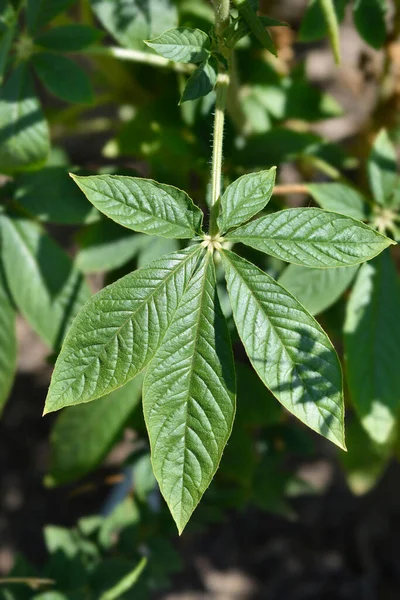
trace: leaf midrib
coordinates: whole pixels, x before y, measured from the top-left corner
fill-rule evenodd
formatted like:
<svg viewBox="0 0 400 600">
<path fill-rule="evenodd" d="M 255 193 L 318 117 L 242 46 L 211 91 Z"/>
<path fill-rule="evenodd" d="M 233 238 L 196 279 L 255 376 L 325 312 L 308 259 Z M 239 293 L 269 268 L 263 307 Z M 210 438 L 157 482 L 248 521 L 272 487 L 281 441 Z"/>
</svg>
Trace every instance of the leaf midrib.
<svg viewBox="0 0 400 600">
<path fill-rule="evenodd" d="M 265 243 L 274 242 L 300 243 L 309 245 L 318 244 L 318 245 L 331 246 L 342 244 L 349 245 L 374 244 L 382 246 L 383 242 L 378 239 L 365 242 L 355 241 L 343 241 L 335 240 L 331 241 L 321 240 L 307 240 L 307 239 L 283 237 L 277 236 L 272 238 L 259 235 L 237 235 L 236 237 L 235 232 L 226 236 L 226 239 L 234 239 L 238 241 L 246 240 L 255 241 L 260 241 Z"/>
<path fill-rule="evenodd" d="M 186 441 L 188 429 L 188 422 L 189 404 L 191 403 L 190 388 L 191 390 L 194 371 L 194 359 L 198 342 L 200 324 L 202 316 L 202 309 L 203 307 L 205 290 L 208 276 L 208 268 L 211 257 L 210 253 L 208 251 L 205 259 L 203 280 L 200 295 L 198 318 L 195 327 L 194 346 L 192 356 L 193 358 L 191 362 L 189 377 L 189 381 L 186 395 L 187 399 L 185 403 L 186 404 L 185 417 L 184 448 L 184 460 L 182 466 L 182 488 L 180 496 L 180 520 L 182 516 L 183 496 L 183 490 L 185 487 L 184 483 L 185 475 L 185 469 L 187 453 L 187 445 Z M 184 296 L 182 296 L 183 301 Z"/>
</svg>

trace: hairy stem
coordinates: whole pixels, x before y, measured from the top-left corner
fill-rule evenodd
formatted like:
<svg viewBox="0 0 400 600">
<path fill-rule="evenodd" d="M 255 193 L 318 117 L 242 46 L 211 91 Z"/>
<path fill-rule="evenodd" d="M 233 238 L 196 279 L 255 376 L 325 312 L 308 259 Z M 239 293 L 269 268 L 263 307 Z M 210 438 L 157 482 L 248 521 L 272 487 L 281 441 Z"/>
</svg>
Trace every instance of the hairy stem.
<svg viewBox="0 0 400 600">
<path fill-rule="evenodd" d="M 215 30 L 218 37 L 222 37 L 224 31 L 229 24 L 229 20 L 230 0 L 213 0 L 214 7 L 215 13 Z"/>
<path fill-rule="evenodd" d="M 224 126 L 227 101 L 227 95 L 229 83 L 229 74 L 220 67 L 216 87 L 216 99 L 214 119 L 212 159 L 211 182 L 211 199 L 210 222 L 210 235 L 213 236 L 218 232 L 217 222 L 217 218 L 219 210 L 219 200 L 221 192 L 222 171 Z M 226 28 L 229 24 L 229 9 L 230 5 L 229 0 L 214 0 L 215 16 L 215 30 L 220 43 L 221 54 L 226 50 L 223 43 L 223 35 Z M 226 56 L 229 63 L 230 56 Z"/>
<path fill-rule="evenodd" d="M 216 222 L 218 214 L 219 204 L 219 200 L 221 192 L 222 171 L 223 149 L 223 142 L 226 102 L 227 100 L 227 92 L 229 84 L 229 75 L 226 73 L 219 73 L 216 88 L 216 101 L 214 118 L 213 141 L 212 161 L 211 184 L 211 203 L 210 226 L 210 234 L 213 235 L 218 232 Z"/>
</svg>

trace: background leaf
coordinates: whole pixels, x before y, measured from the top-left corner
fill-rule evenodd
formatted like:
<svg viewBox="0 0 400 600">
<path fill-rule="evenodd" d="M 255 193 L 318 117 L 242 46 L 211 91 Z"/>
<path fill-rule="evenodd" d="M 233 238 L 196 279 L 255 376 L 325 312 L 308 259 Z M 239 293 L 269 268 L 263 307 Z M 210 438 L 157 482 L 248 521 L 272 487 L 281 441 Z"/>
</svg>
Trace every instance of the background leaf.
<svg viewBox="0 0 400 600">
<path fill-rule="evenodd" d="M 75 52 L 84 49 L 100 39 L 103 35 L 101 31 L 90 26 L 78 24 L 70 24 L 51 28 L 38 35 L 35 39 L 35 44 L 52 51 L 61 52 Z"/>
<path fill-rule="evenodd" d="M 358 270 L 359 266 L 322 269 L 301 266 L 290 264 L 283 272 L 278 281 L 286 289 L 297 298 L 310 314 L 315 315 L 322 312 L 331 306 L 339 299 L 349 286 Z"/>
<path fill-rule="evenodd" d="M 5 172 L 10 172 L 22 169 L 39 167 L 46 159 L 49 151 L 49 133 L 47 124 L 43 115 L 39 101 L 34 92 L 31 79 L 25 65 L 21 64 L 12 73 L 0 91 L 0 171 Z"/>
<path fill-rule="evenodd" d="M 34 33 L 50 21 L 60 13 L 66 10 L 76 2 L 76 0 L 27 0 L 26 15 L 27 26 L 30 34 Z"/>
<path fill-rule="evenodd" d="M 94 403 L 66 408 L 58 418 L 51 432 L 50 445 L 50 470 L 45 482 L 53 486 L 67 483 L 78 479 L 98 466 L 111 448 L 120 434 L 130 414 L 138 404 L 141 397 L 142 377 L 138 376 L 117 390 L 99 399 Z"/>
<path fill-rule="evenodd" d="M 268 425 L 275 425 L 281 421 L 283 410 L 281 406 L 270 392 L 265 386 L 257 374 L 250 366 L 236 362 L 235 367 L 237 378 L 237 410 L 235 418 L 235 428 L 236 423 L 248 427 L 258 427 Z"/>
<path fill-rule="evenodd" d="M 360 424 L 356 418 L 352 418 L 346 427 L 346 436 L 348 449 L 347 453 L 341 452 L 339 456 L 348 486 L 355 495 L 361 495 L 367 493 L 375 486 L 387 467 L 390 459 L 391 447 L 381 447 L 374 443 Z"/>
<path fill-rule="evenodd" d="M 285 261 L 300 265 L 320 268 L 329 267 L 352 266 L 373 257 L 394 242 L 361 222 L 345 216 L 315 208 L 295 208 L 281 211 L 259 218 L 245 225 L 230 233 L 225 238 L 230 241 L 240 242 Z"/>
<path fill-rule="evenodd" d="M 3 266 L 0 264 L 0 413 L 1 413 L 8 398 L 15 375 L 17 356 L 16 323 L 16 312 L 8 291 L 3 271 Z"/>
<path fill-rule="evenodd" d="M 123 176 L 103 175 L 84 177 L 71 175 L 74 180 L 92 204 L 108 217 L 125 227 L 144 233 L 174 238 L 192 238 L 201 231 L 202 213 L 185 192 L 172 186 L 161 184 L 149 179 L 136 178 Z"/>
<path fill-rule="evenodd" d="M 148 266 L 133 272 L 107 287 L 93 297 L 78 315 L 69 331 L 55 367 L 46 402 L 45 412 L 50 412 L 66 406 L 78 404 L 98 398 L 120 387 L 138 374 L 152 358 L 173 318 L 181 297 L 190 279 L 198 259 L 200 250 L 199 246 L 160 258 Z"/>
<path fill-rule="evenodd" d="M 0 3 L 0 85 L 2 85 L 5 71 L 7 64 L 8 57 L 14 37 L 16 25 L 16 14 L 14 9 L 8 1 L 4 0 L 5 1 Z"/>
<path fill-rule="evenodd" d="M 385 14 L 386 10 L 386 0 L 355 0 L 353 6 L 353 16 L 355 25 L 361 37 L 372 47 L 378 49 L 382 47 L 386 38 Z"/>
<path fill-rule="evenodd" d="M 347 313 L 344 331 L 346 368 L 351 397 L 356 410 L 366 431 L 375 442 L 382 444 L 387 442 L 393 434 L 400 406 L 400 371 L 398 367 L 400 363 L 400 292 L 397 272 L 390 254 L 387 250 L 373 261 L 362 266 L 358 275 L 347 306 Z"/>
<path fill-rule="evenodd" d="M 375 201 L 382 206 L 390 206 L 395 189 L 399 185 L 399 181 L 397 173 L 397 158 L 396 151 L 385 129 L 381 130 L 375 139 L 367 164 L 367 169 L 369 182 Z"/>
<path fill-rule="evenodd" d="M 328 30 L 328 24 L 324 16 L 323 8 L 321 0 L 310 0 L 309 4 L 303 18 L 299 32 L 299 40 L 304 42 L 315 41 L 326 37 Z M 346 6 L 348 0 L 333 0 L 334 7 L 337 19 L 339 23 L 343 20 Z"/>
<path fill-rule="evenodd" d="M 75 269 L 71 260 L 43 230 L 39 225 L 26 219 L 3 216 L 1 222 L 4 267 L 8 285 L 18 308 L 36 332 L 54 349 L 59 349 L 65 333 L 77 312 L 90 296 L 90 292 L 80 272 Z"/>
<path fill-rule="evenodd" d="M 344 410 L 342 392 L 342 375 L 338 357 L 329 339 L 316 321 L 306 311 L 291 294 L 260 269 L 231 252 L 223 251 L 222 256 L 235 323 L 239 334 L 251 363 L 263 382 L 286 408 L 309 427 L 332 441 L 340 447 L 344 448 Z"/>
<path fill-rule="evenodd" d="M 224 447 L 231 432 L 235 410 L 235 372 L 228 330 L 218 301 L 212 255 L 208 253 L 187 287 L 169 329 L 146 374 L 143 391 L 144 412 L 150 439 L 154 472 L 179 531 L 181 533 L 217 470 Z"/>
<path fill-rule="evenodd" d="M 265 207 L 270 200 L 275 182 L 276 168 L 274 167 L 268 170 L 247 174 L 239 178 L 229 185 L 222 196 L 221 201 L 221 212 L 218 218 L 218 224 L 222 233 L 247 221 Z"/>
<path fill-rule="evenodd" d="M 308 184 L 307 187 L 311 195 L 314 199 L 322 208 L 340 213 L 354 218 L 360 220 L 365 220 L 368 215 L 368 206 L 364 197 L 358 190 L 347 185 L 339 183 L 323 183 L 319 184 Z"/>
<path fill-rule="evenodd" d="M 41 221 L 62 224 L 78 224 L 89 223 L 98 219 L 100 215 L 93 206 L 88 203 L 85 197 L 70 178 L 66 168 L 61 166 L 47 166 L 35 173 L 22 173 L 16 177 L 14 199 L 26 210 L 37 219 Z"/>
<path fill-rule="evenodd" d="M 102 219 L 79 232 L 76 238 L 80 248 L 76 256 L 76 265 L 82 272 L 87 273 L 102 272 L 120 268 L 122 266 L 137 255 L 141 249 L 149 244 L 153 244 L 157 238 L 143 234 L 136 234 L 121 227 L 109 219 Z"/>
<path fill-rule="evenodd" d="M 150 263 L 157 258 L 168 253 L 179 251 L 179 242 L 180 241 L 168 238 L 155 238 L 146 236 L 148 242 L 140 249 L 138 257 L 138 267 L 144 266 Z"/>
<path fill-rule="evenodd" d="M 111 588 L 104 592 L 101 596 L 99 600 L 117 600 L 123 596 L 120 595 L 124 594 L 133 588 L 137 582 L 146 566 L 148 559 L 144 556 L 136 566 L 128 573 L 116 584 Z"/>
<path fill-rule="evenodd" d="M 150 39 L 160 34 L 166 30 L 178 26 L 178 15 L 175 3 L 169 0 L 91 0 L 91 4 L 95 13 L 107 31 L 112 34 L 119 43 L 128 48 L 145 49 L 144 40 Z"/>
<path fill-rule="evenodd" d="M 260 44 L 276 56 L 276 49 L 272 39 L 269 33 L 264 26 L 263 22 L 257 14 L 249 0 L 234 0 L 240 14 L 246 22 L 249 28 Z"/>
<path fill-rule="evenodd" d="M 147 46 L 153 48 L 157 53 L 166 58 L 176 62 L 189 63 L 195 63 L 204 61 L 209 55 L 210 41 L 208 35 L 204 32 L 198 29 L 182 28 L 177 28 L 166 31 L 155 39 L 146 42 Z"/>
<path fill-rule="evenodd" d="M 68 102 L 77 103 L 91 103 L 93 96 L 90 81 L 86 74 L 75 62 L 64 56 L 47 52 L 36 53 L 32 58 L 32 62 L 39 78 L 50 92 L 59 98 Z"/>
</svg>

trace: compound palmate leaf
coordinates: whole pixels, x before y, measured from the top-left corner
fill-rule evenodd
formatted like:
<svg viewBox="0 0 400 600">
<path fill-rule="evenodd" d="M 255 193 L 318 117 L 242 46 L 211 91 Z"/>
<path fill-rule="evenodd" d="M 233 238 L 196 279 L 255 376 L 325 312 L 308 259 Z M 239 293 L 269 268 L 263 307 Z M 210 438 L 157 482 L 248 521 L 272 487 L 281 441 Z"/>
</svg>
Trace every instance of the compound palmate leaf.
<svg viewBox="0 0 400 600">
<path fill-rule="evenodd" d="M 82 177 L 71 174 L 71 176 L 92 204 L 105 215 L 123 226 L 140 232 L 169 238 L 184 239 L 191 239 L 201 231 L 202 213 L 185 192 L 173 186 L 161 184 L 149 179 L 137 178 L 125 176 L 103 175 Z"/>
<path fill-rule="evenodd" d="M 268 275 L 252 264 L 229 251 L 223 251 L 221 255 L 225 269 L 229 295 L 237 329 L 253 367 L 265 384 L 285 407 L 309 427 L 329 439 L 340 447 L 344 449 L 344 410 L 342 390 L 342 375 L 339 360 L 330 340 L 316 321 L 295 298 Z"/>
<path fill-rule="evenodd" d="M 206 59 L 209 55 L 210 40 L 207 34 L 199 29 L 181 28 L 167 30 L 157 38 L 152 40 L 144 42 L 159 54 L 168 59 L 178 62 L 188 63 L 192 62 L 194 63 L 201 62 Z"/>
<path fill-rule="evenodd" d="M 235 377 L 232 351 L 227 327 L 218 301 L 212 255 L 208 252 L 201 265 L 189 283 L 163 342 L 150 365 L 144 383 L 144 412 L 151 442 L 153 467 L 162 492 L 181 533 L 209 484 L 219 464 L 223 449 L 231 432 L 235 410 Z"/>
<path fill-rule="evenodd" d="M 222 233 L 247 221 L 265 207 L 269 201 L 271 197 L 275 180 L 276 166 L 268 170 L 261 171 L 244 175 L 236 180 L 227 187 L 221 199 L 221 212 L 218 218 L 218 224 Z"/>
<path fill-rule="evenodd" d="M 91 299 L 79 313 L 67 335 L 55 367 L 45 406 L 45 413 L 70 405 L 75 405 L 98 398 L 123 385 L 139 373 L 154 356 L 171 322 L 198 260 L 201 247 L 197 246 L 165 256 L 126 276 L 102 290 Z"/>
<path fill-rule="evenodd" d="M 330 267 L 351 266 L 372 258 L 394 242 L 361 222 L 346 216 L 316 208 L 294 208 L 276 212 L 253 221 L 237 229 L 226 236 L 226 240 L 244 243 L 256 249 L 288 262 L 300 265 L 319 268 Z"/>
</svg>

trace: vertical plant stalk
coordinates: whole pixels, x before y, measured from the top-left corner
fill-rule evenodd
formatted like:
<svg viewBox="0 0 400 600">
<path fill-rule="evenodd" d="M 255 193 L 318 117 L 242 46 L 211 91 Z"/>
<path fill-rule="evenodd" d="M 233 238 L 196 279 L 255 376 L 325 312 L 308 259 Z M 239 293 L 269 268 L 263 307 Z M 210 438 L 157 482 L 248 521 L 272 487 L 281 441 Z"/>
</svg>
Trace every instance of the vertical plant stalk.
<svg viewBox="0 0 400 600">
<path fill-rule="evenodd" d="M 340 44 L 339 29 L 339 25 L 334 5 L 333 0 L 321 0 L 322 9 L 324 16 L 328 29 L 328 34 L 334 57 L 336 65 L 339 65 L 341 60 Z"/>
<path fill-rule="evenodd" d="M 216 86 L 216 99 L 214 119 L 212 160 L 211 183 L 210 233 L 211 237 L 218 232 L 217 223 L 217 219 L 219 208 L 219 201 L 221 192 L 223 149 L 223 139 L 228 87 L 230 79 L 229 74 L 220 66 Z M 223 42 L 223 35 L 226 28 L 229 24 L 229 12 L 230 4 L 229 0 L 214 0 L 215 16 L 215 31 L 219 40 L 221 53 L 226 57 L 229 63 L 229 56 L 226 56 L 226 48 Z"/>
</svg>

